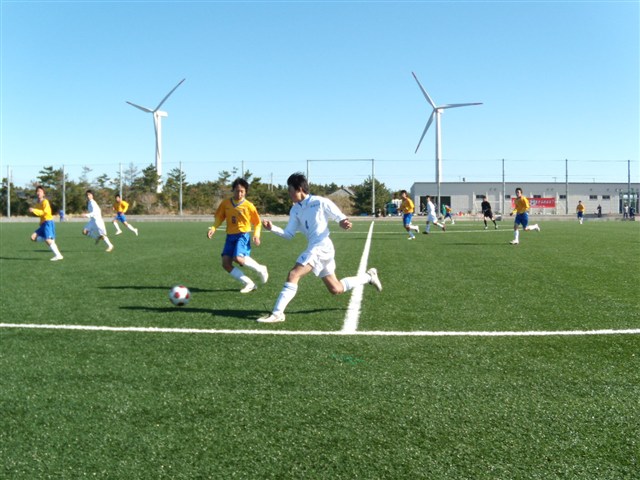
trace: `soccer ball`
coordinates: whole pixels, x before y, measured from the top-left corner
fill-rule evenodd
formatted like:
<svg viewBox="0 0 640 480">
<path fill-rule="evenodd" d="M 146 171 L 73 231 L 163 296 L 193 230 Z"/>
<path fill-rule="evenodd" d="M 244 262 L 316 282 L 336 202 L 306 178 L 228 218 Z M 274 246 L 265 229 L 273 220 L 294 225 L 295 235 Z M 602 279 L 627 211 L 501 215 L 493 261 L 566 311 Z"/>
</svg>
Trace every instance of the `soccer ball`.
<svg viewBox="0 0 640 480">
<path fill-rule="evenodd" d="M 169 295 L 170 301 L 176 306 L 185 306 L 190 300 L 191 296 L 190 292 L 188 288 L 182 285 L 176 285 L 170 290 Z"/>
</svg>

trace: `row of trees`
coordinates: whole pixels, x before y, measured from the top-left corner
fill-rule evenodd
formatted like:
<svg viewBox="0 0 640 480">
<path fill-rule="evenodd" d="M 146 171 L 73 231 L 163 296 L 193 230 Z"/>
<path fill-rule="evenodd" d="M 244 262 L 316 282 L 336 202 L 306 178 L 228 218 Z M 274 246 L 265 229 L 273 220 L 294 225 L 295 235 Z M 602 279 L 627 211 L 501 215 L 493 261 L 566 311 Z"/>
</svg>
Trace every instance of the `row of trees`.
<svg viewBox="0 0 640 480">
<path fill-rule="evenodd" d="M 2 215 L 7 215 L 7 205 L 9 200 L 11 216 L 29 215 L 28 209 L 35 201 L 35 185 L 43 185 L 55 212 L 59 212 L 65 204 L 65 214 L 79 214 L 86 210 L 85 190 L 92 189 L 97 202 L 104 208 L 113 203 L 115 195 L 122 189 L 122 197 L 130 203 L 129 214 L 177 214 L 180 210 L 180 191 L 182 187 L 182 212 L 186 214 L 212 214 L 221 200 L 231 195 L 231 182 L 240 175 L 237 170 L 219 172 L 217 180 L 194 183 L 189 183 L 184 172 L 177 167 L 170 171 L 165 182 L 159 178 L 153 164 L 140 171 L 132 164 L 122 173 L 110 179 L 105 173 L 93 179 L 89 179 L 92 169 L 84 167 L 80 179 L 70 180 L 63 170 L 48 166 L 41 170 L 34 184 L 24 187 L 8 186 L 7 179 L 3 179 L 3 187 L 0 197 L 0 211 Z M 312 185 L 312 192 L 319 195 L 330 196 L 347 215 L 370 214 L 372 209 L 373 181 L 375 181 L 375 211 L 385 211 L 385 205 L 391 200 L 391 193 L 384 184 L 369 177 L 361 185 L 339 186 L 334 183 L 327 185 Z M 287 214 L 291 205 L 286 186 L 265 184 L 260 177 L 256 177 L 249 171 L 245 171 L 243 176 L 250 184 L 249 198 L 262 214 Z M 163 187 L 161 193 L 156 192 L 159 184 Z M 11 194 L 8 200 L 7 191 Z M 345 192 L 338 196 L 337 192 Z"/>
</svg>

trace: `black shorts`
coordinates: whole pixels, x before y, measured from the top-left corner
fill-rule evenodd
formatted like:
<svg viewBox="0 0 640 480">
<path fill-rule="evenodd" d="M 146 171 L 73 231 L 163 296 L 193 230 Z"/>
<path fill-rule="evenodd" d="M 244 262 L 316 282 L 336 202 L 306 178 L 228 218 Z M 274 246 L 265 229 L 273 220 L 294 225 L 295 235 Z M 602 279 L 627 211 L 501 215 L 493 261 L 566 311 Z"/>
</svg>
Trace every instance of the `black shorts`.
<svg viewBox="0 0 640 480">
<path fill-rule="evenodd" d="M 486 210 L 488 211 L 483 212 L 483 214 L 485 218 L 489 218 L 493 219 L 493 214 L 491 210 Z"/>
</svg>

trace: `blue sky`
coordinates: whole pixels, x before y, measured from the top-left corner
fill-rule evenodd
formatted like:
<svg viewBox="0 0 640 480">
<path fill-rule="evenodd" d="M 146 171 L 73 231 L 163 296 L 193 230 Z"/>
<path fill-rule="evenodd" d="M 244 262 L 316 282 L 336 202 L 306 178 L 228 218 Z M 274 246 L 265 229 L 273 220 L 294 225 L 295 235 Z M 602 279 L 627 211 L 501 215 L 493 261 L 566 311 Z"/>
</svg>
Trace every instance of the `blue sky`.
<svg viewBox="0 0 640 480">
<path fill-rule="evenodd" d="M 176 167 L 181 160 L 189 182 L 216 179 L 220 171 L 243 167 L 264 180 L 283 185 L 291 171 L 305 171 L 309 160 L 335 160 L 309 163 L 312 183 L 360 184 L 371 172 L 371 163 L 337 161 L 343 159 L 375 159 L 375 177 L 393 189 L 409 188 L 414 181 L 434 181 L 435 133 L 432 125 L 417 154 L 413 153 L 431 111 L 410 73 L 414 70 L 436 103 L 483 102 L 483 105 L 445 111 L 442 121 L 443 181 L 501 181 L 501 159 L 505 158 L 507 181 L 564 181 L 566 158 L 571 181 L 627 181 L 627 160 L 631 160 L 632 181 L 640 181 L 639 1 L 504 2 L 500 1 L 289 2 L 1 1 L 1 177 L 11 165 L 14 183 L 22 186 L 35 179 L 43 165 L 64 166 L 72 178 L 79 178 L 83 165 L 91 168 L 89 179 L 105 173 L 114 178 L 121 163 L 142 169 L 155 161 L 152 117 L 124 103 L 128 100 L 152 108 L 183 78 L 187 79 L 162 106 L 170 115 L 162 121 L 164 172 Z"/>
</svg>

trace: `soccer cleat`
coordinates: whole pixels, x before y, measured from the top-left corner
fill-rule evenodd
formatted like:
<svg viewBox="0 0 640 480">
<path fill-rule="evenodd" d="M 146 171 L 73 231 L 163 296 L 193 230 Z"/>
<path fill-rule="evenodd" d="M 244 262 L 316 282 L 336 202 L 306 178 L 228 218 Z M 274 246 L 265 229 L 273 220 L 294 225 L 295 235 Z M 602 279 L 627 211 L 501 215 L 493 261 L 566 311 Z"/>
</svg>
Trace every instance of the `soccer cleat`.
<svg viewBox="0 0 640 480">
<path fill-rule="evenodd" d="M 498 229 L 498 225 L 495 225 L 495 229 L 497 230 Z"/>
<path fill-rule="evenodd" d="M 120 230 L 118 231 L 117 231 L 115 235 L 121 235 L 122 233 L 122 231 Z"/>
<path fill-rule="evenodd" d="M 63 259 L 64 257 L 61 255 L 58 255 L 54 256 L 54 257 L 49 260 L 51 261 L 59 261 Z"/>
<path fill-rule="evenodd" d="M 415 236 L 411 236 L 406 239 L 410 240 L 414 240 L 415 238 Z"/>
<path fill-rule="evenodd" d="M 485 224 L 484 229 L 485 230 L 489 229 L 488 228 Z"/>
<path fill-rule="evenodd" d="M 426 235 L 427 235 L 431 232 L 426 231 L 421 232 Z"/>
<path fill-rule="evenodd" d="M 515 240 L 514 240 L 510 242 L 510 244 L 515 245 L 519 244 L 519 241 Z"/>
<path fill-rule="evenodd" d="M 114 248 L 112 244 L 111 246 L 109 246 L 106 250 L 107 253 L 111 252 L 112 250 L 113 252 L 113 248 Z"/>
<path fill-rule="evenodd" d="M 253 283 L 246 284 L 240 291 L 240 293 L 244 294 L 257 290 L 257 286 L 252 282 Z"/>
<path fill-rule="evenodd" d="M 265 284 L 268 280 L 269 276 L 267 267 L 265 266 L 264 266 L 257 272 L 259 273 L 262 284 Z"/>
<path fill-rule="evenodd" d="M 442 231 L 445 232 L 446 230 L 446 228 L 444 224 L 442 226 Z"/>
<path fill-rule="evenodd" d="M 257 319 L 258 324 L 259 323 L 276 323 L 283 322 L 285 321 L 285 317 L 284 313 L 272 313 L 272 314 L 261 317 Z"/>
<path fill-rule="evenodd" d="M 138 236 L 138 229 L 135 229 L 133 230 L 135 235 Z"/>
<path fill-rule="evenodd" d="M 375 287 L 378 291 L 382 291 L 382 286 L 378 276 L 377 269 L 375 268 L 370 268 L 366 273 L 371 277 L 369 281 L 369 283 Z"/>
</svg>

